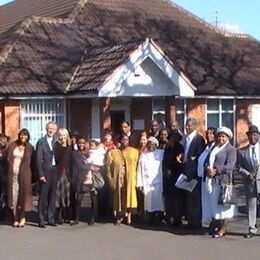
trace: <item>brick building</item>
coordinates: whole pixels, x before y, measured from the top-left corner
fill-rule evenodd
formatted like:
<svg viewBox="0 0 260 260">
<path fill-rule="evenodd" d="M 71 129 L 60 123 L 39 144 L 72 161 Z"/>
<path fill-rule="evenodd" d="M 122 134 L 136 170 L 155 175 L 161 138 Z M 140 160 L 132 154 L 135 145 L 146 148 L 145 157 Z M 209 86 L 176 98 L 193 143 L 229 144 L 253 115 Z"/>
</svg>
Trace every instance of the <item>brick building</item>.
<svg viewBox="0 0 260 260">
<path fill-rule="evenodd" d="M 250 123 L 260 124 L 258 118 L 260 114 L 260 45 L 258 41 L 246 35 L 227 34 L 210 25 L 178 6 L 166 0 L 40 0 L 17 0 L 0 7 L 0 131 L 15 139 L 19 127 L 29 128 L 34 142 L 43 135 L 46 122 L 53 120 L 59 124 L 84 134 L 88 133 L 92 138 L 99 138 L 104 128 L 112 127 L 115 132 L 121 119 L 130 121 L 135 132 L 147 129 L 151 118 L 160 118 L 169 122 L 176 118 L 183 125 L 186 117 L 193 116 L 199 119 L 201 131 L 210 126 L 226 125 L 235 131 L 235 141 L 238 146 L 245 142 L 245 133 Z"/>
</svg>

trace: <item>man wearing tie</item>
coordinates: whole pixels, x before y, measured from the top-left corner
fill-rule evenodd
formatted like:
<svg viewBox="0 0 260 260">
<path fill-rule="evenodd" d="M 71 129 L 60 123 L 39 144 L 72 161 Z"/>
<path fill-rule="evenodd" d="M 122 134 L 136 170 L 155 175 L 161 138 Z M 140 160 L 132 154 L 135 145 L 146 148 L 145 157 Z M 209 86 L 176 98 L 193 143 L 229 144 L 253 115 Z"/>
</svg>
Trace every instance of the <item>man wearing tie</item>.
<svg viewBox="0 0 260 260">
<path fill-rule="evenodd" d="M 250 238 L 254 236 L 257 232 L 256 220 L 257 218 L 257 201 L 258 195 L 260 191 L 260 170 L 259 166 L 260 160 L 259 131 L 257 126 L 253 125 L 249 127 L 249 131 L 246 133 L 250 144 L 238 150 L 238 161 L 237 159 L 238 169 L 239 173 L 243 176 L 245 185 L 246 198 L 247 202 L 248 209 L 249 231 L 245 238 Z"/>
<path fill-rule="evenodd" d="M 188 118 L 185 126 L 187 134 L 184 139 L 184 156 L 183 160 L 184 164 L 184 171 L 188 179 L 189 180 L 196 179 L 198 182 L 193 191 L 191 192 L 187 192 L 186 197 L 186 215 L 188 223 L 188 227 L 192 229 L 201 229 L 201 179 L 197 175 L 198 159 L 205 147 L 205 141 L 203 137 L 197 133 L 198 121 L 194 118 Z"/>
<path fill-rule="evenodd" d="M 45 219 L 47 213 L 47 221 L 50 226 L 56 226 L 55 217 L 56 188 L 57 184 L 58 177 L 57 173 L 55 157 L 55 142 L 54 137 L 57 131 L 57 124 L 53 122 L 49 122 L 46 127 L 46 135 L 38 141 L 36 148 L 36 161 L 40 186 L 40 190 L 38 206 L 39 224 L 39 228 L 45 228 Z"/>
</svg>

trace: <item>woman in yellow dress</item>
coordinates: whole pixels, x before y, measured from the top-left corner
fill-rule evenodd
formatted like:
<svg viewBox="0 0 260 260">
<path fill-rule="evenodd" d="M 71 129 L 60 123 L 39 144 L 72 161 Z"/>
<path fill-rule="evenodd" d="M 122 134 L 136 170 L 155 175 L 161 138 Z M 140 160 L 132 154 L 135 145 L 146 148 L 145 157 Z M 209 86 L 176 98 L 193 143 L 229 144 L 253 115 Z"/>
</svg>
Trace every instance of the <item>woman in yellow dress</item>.
<svg viewBox="0 0 260 260">
<path fill-rule="evenodd" d="M 136 181 L 137 170 L 137 166 L 139 155 L 138 150 L 130 146 L 129 145 L 129 138 L 126 134 L 122 134 L 119 139 L 120 145 L 119 149 L 114 149 L 108 152 L 107 157 L 106 166 L 107 164 L 107 175 L 110 187 L 112 192 L 113 204 L 113 208 L 115 219 L 115 224 L 120 224 L 125 216 L 126 218 L 127 224 L 130 225 L 132 221 L 131 217 L 133 209 L 137 208 Z"/>
</svg>

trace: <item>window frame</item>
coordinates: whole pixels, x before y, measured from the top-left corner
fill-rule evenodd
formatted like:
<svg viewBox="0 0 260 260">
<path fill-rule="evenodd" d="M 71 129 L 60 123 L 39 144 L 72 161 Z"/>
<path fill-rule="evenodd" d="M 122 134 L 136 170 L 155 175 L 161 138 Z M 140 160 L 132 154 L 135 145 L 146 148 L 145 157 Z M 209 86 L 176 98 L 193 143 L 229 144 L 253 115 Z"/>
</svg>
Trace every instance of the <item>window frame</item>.
<svg viewBox="0 0 260 260">
<path fill-rule="evenodd" d="M 233 115 L 232 126 L 233 137 L 234 143 L 236 140 L 236 129 L 235 125 L 236 113 L 236 99 L 232 98 L 208 98 L 206 99 L 205 120 L 205 129 L 206 129 L 211 126 L 208 126 L 208 115 L 211 114 L 218 114 L 218 117 L 219 123 L 218 127 L 222 126 L 222 118 L 223 114 L 231 114 Z M 218 110 L 209 110 L 208 107 L 208 100 L 218 100 Z M 233 104 L 232 105 L 232 111 L 231 109 L 225 110 L 224 111 L 222 102 L 225 100 L 231 100 Z"/>
<path fill-rule="evenodd" d="M 67 107 L 66 100 L 62 98 L 56 98 L 52 99 L 48 98 L 38 99 L 28 99 L 20 101 L 20 124 L 22 128 L 25 127 L 28 129 L 31 135 L 31 143 L 36 146 L 37 139 L 45 135 L 46 130 L 45 129 L 47 123 L 51 121 L 56 121 L 59 127 L 66 127 L 67 123 Z M 26 118 L 29 122 L 29 120 L 38 120 L 40 125 L 41 125 L 41 129 L 37 129 L 37 131 L 32 131 L 32 123 L 30 129 L 26 123 Z M 58 103 L 61 107 L 58 112 L 56 109 Z M 38 137 L 33 138 L 34 135 Z"/>
</svg>

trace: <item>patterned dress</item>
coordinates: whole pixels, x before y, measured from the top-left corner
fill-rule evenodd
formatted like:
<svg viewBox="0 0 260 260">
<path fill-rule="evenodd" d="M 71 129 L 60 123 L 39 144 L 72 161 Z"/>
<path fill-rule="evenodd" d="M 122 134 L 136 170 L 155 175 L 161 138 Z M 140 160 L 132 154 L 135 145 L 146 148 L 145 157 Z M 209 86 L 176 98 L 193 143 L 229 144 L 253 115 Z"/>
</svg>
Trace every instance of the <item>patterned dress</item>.
<svg viewBox="0 0 260 260">
<path fill-rule="evenodd" d="M 13 197 L 12 195 L 13 201 L 14 212 L 16 212 L 17 208 L 18 208 L 22 205 L 20 205 L 19 192 L 19 180 L 18 182 L 20 168 L 21 162 L 24 155 L 24 150 L 20 151 L 17 146 L 13 152 L 14 159 L 13 166 L 13 183 L 12 181 L 13 190 L 12 188 L 13 193 Z"/>
</svg>

